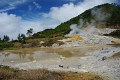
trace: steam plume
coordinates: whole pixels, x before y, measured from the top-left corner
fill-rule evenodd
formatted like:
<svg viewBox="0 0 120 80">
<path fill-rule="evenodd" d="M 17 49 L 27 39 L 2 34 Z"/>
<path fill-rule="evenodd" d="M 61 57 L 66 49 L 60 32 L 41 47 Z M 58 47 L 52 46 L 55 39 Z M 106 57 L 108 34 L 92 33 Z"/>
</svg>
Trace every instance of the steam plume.
<svg viewBox="0 0 120 80">
<path fill-rule="evenodd" d="M 108 17 L 109 18 L 111 15 L 108 13 L 103 12 L 103 8 L 95 8 L 91 11 L 91 15 L 95 18 L 91 20 L 91 23 L 87 22 L 86 22 L 82 19 L 79 20 L 79 24 L 81 25 L 73 24 L 70 26 L 71 30 L 71 31 L 68 35 L 68 36 L 75 35 L 82 35 L 89 34 L 93 34 L 97 33 L 97 31 L 96 24 L 100 24 L 106 21 Z"/>
</svg>

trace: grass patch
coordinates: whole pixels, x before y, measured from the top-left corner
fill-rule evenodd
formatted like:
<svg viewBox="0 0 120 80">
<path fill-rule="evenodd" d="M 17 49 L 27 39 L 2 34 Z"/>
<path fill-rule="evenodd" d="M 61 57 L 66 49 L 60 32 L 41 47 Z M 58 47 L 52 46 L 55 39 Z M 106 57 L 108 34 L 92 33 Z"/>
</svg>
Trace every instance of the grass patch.
<svg viewBox="0 0 120 80">
<path fill-rule="evenodd" d="M 57 71 L 50 71 L 46 69 L 41 69 L 27 70 L 28 71 L 24 70 L 20 70 L 11 68 L 7 66 L 1 66 L 0 69 L 0 80 L 106 80 L 101 77 L 95 74 L 91 73 L 79 73 L 71 72 Z"/>
</svg>

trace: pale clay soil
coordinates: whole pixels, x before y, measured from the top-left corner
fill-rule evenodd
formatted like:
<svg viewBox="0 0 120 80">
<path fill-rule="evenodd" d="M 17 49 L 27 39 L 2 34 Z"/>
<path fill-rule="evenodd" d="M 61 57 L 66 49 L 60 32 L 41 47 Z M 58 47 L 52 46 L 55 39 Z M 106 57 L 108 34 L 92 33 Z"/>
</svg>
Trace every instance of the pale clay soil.
<svg viewBox="0 0 120 80">
<path fill-rule="evenodd" d="M 81 72 L 94 72 L 98 74 L 98 75 L 102 75 L 102 76 L 107 78 L 111 80 L 120 80 L 120 59 L 119 57 L 115 58 L 111 58 L 111 56 L 119 52 L 120 52 L 120 48 L 119 46 L 107 45 L 86 45 L 88 46 L 72 47 L 63 47 L 45 48 L 37 48 L 38 51 L 34 52 L 34 54 L 32 54 L 32 59 L 30 59 L 30 56 L 25 55 L 28 57 L 24 59 L 19 59 L 19 60 L 14 57 L 14 58 L 6 60 L 0 59 L 2 64 L 4 64 L 13 67 L 26 70 L 29 69 L 46 68 L 50 70 L 62 70 L 66 71 Z M 106 57 L 105 60 L 103 60 L 101 59 L 105 56 Z M 1 54 L 6 54 L 5 52 L 1 52 Z M 67 53 L 67 55 L 63 55 L 66 53 Z M 28 60 L 28 59 L 29 57 L 29 59 L 31 60 Z M 68 52 L 69 51 L 71 52 Z M 15 62 L 12 62 L 13 61 Z"/>
<path fill-rule="evenodd" d="M 0 64 L 7 65 L 12 67 L 26 70 L 31 69 L 43 68 L 47 68 L 49 70 L 60 70 L 78 72 L 94 72 L 101 76 L 105 77 L 110 80 L 120 80 L 120 56 L 118 57 L 111 57 L 116 54 L 119 55 L 116 53 L 120 52 L 120 45 L 116 45 L 117 44 L 120 44 L 120 40 L 115 38 L 97 35 L 93 34 L 82 35 L 80 36 L 84 39 L 83 40 L 67 39 L 59 40 L 65 42 L 65 44 L 61 46 L 54 44 L 54 46 L 50 47 L 31 48 L 18 50 L 10 50 L 3 52 L 0 53 Z M 107 29 L 103 32 L 103 30 L 95 32 L 98 34 L 98 32 L 103 33 L 110 32 Z M 115 44 L 115 45 L 105 45 L 107 44 Z M 82 39 L 78 37 L 78 36 L 76 37 L 80 39 Z M 112 41 L 114 42 L 111 42 Z"/>
</svg>

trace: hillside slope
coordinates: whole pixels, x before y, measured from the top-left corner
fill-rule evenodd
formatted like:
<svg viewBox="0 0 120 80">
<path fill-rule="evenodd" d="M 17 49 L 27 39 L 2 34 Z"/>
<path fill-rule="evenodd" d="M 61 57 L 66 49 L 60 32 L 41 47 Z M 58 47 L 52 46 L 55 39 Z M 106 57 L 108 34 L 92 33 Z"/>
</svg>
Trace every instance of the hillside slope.
<svg viewBox="0 0 120 80">
<path fill-rule="evenodd" d="M 98 28 L 110 28 L 119 29 L 120 27 L 120 6 L 115 4 L 110 4 L 106 3 L 106 4 L 99 5 L 92 8 L 88 10 L 87 10 L 81 14 L 73 18 L 66 22 L 62 23 L 59 25 L 54 29 L 47 29 L 43 31 L 39 32 L 38 32 L 34 34 L 33 35 L 34 38 L 51 38 L 56 37 L 63 36 L 69 33 L 70 33 L 70 32 L 74 27 L 71 28 L 70 26 L 74 24 L 76 24 L 76 26 L 80 29 L 84 27 L 86 27 L 90 25 Z"/>
</svg>

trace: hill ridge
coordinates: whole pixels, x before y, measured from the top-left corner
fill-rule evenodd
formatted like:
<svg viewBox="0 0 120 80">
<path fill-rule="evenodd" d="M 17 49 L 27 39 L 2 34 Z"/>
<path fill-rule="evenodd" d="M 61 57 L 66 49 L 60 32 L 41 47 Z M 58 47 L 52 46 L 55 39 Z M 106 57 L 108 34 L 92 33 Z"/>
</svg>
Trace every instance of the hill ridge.
<svg viewBox="0 0 120 80">
<path fill-rule="evenodd" d="M 96 27 L 103 28 L 108 28 L 119 29 L 120 27 L 120 5 L 117 5 L 113 3 L 111 4 L 107 3 L 105 4 L 99 5 L 87 10 L 81 14 L 63 23 L 62 23 L 55 28 L 56 29 L 47 29 L 43 31 L 39 32 L 38 32 L 34 34 L 33 35 L 34 38 L 51 38 L 55 37 L 64 36 L 69 33 L 70 33 L 71 29 L 72 30 L 70 26 L 74 24 L 76 24 L 76 26 L 80 26 L 82 24 L 82 28 L 83 27 L 85 27 L 92 24 L 93 25 Z M 80 24 L 80 20 L 82 20 L 82 23 L 81 23 Z M 97 16 L 98 15 L 100 16 Z"/>
</svg>

